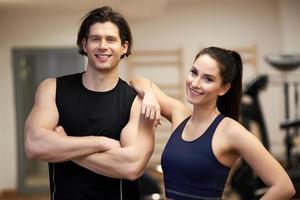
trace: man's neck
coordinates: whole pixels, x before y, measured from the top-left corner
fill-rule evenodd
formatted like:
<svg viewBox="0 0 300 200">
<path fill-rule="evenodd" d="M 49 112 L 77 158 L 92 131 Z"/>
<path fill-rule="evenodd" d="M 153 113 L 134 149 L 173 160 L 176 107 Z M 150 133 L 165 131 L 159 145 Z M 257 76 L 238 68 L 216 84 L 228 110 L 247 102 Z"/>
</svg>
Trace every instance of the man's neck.
<svg viewBox="0 0 300 200">
<path fill-rule="evenodd" d="M 83 84 L 87 89 L 98 92 L 103 92 L 108 91 L 112 89 L 116 86 L 117 83 L 119 78 L 118 76 L 118 72 L 117 68 L 111 71 L 107 72 L 103 72 L 99 70 L 94 70 L 90 68 L 87 68 L 87 70 L 83 75 L 82 80 Z"/>
</svg>

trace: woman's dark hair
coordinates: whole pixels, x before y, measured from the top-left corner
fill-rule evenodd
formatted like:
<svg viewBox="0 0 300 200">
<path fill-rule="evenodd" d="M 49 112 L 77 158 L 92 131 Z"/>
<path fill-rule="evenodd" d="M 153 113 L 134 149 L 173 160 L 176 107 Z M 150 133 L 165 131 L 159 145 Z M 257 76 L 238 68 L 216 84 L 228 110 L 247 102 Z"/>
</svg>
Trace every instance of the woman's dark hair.
<svg viewBox="0 0 300 200">
<path fill-rule="evenodd" d="M 241 56 L 237 52 L 216 47 L 209 47 L 200 51 L 195 57 L 195 61 L 202 55 L 207 54 L 218 63 L 220 70 L 220 74 L 224 84 L 230 84 L 230 88 L 223 96 L 219 96 L 217 100 L 217 107 L 221 113 L 238 121 L 240 110 L 240 106 L 242 91 L 242 78 L 243 66 Z"/>
<path fill-rule="evenodd" d="M 79 53 L 82 55 L 86 55 L 86 54 L 83 49 L 82 44 L 83 39 L 88 39 L 89 32 L 92 25 L 99 22 L 101 23 L 110 22 L 114 24 L 118 27 L 119 31 L 119 35 L 121 39 L 121 44 L 123 45 L 127 40 L 128 44 L 128 48 L 127 52 L 123 55 L 120 57 L 123 58 L 126 54 L 127 58 L 131 53 L 131 50 L 133 41 L 132 40 L 132 36 L 129 24 L 127 22 L 122 15 L 117 12 L 115 12 L 112 8 L 108 6 L 103 6 L 105 7 L 97 8 L 95 9 L 86 14 L 82 19 L 83 20 L 78 32 L 77 43 L 77 45 L 79 49 Z"/>
</svg>

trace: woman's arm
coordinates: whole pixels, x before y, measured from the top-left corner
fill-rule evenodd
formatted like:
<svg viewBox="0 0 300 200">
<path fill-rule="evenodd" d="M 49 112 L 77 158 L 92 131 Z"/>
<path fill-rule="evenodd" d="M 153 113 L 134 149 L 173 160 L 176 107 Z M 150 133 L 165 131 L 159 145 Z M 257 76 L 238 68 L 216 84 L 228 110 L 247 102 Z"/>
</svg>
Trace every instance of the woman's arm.
<svg viewBox="0 0 300 200">
<path fill-rule="evenodd" d="M 147 117 L 151 117 L 155 116 L 160 117 L 159 112 L 167 119 L 173 124 L 177 122 L 181 122 L 184 117 L 191 115 L 191 111 L 186 105 L 179 101 L 167 95 L 159 88 L 153 83 L 149 80 L 142 77 L 138 77 L 129 82 L 133 87 L 143 99 L 142 106 L 142 113 Z"/>
<path fill-rule="evenodd" d="M 227 130 L 231 130 L 228 135 L 231 137 L 227 140 L 232 142 L 230 144 L 234 149 L 252 168 L 257 176 L 259 176 L 268 188 L 267 192 L 262 196 L 261 200 L 280 200 L 291 199 L 295 192 L 293 184 L 286 172 L 280 164 L 265 148 L 262 144 L 253 134 L 248 131 L 238 123 L 232 120 L 231 127 Z"/>
</svg>

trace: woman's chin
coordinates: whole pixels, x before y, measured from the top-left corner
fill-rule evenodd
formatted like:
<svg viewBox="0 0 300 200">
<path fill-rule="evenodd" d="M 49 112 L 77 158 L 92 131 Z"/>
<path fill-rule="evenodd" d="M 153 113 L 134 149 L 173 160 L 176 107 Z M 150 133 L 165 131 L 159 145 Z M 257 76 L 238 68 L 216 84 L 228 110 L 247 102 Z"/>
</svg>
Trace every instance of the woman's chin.
<svg viewBox="0 0 300 200">
<path fill-rule="evenodd" d="M 197 102 L 195 100 L 191 98 L 187 98 L 187 102 L 191 104 L 195 104 Z"/>
</svg>

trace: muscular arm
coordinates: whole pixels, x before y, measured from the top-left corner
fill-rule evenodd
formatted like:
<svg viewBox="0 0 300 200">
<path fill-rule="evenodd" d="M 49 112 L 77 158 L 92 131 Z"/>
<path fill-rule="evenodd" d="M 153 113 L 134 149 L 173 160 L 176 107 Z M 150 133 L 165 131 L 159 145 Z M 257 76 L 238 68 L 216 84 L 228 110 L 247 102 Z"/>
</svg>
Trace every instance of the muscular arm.
<svg viewBox="0 0 300 200">
<path fill-rule="evenodd" d="M 47 79 L 41 83 L 37 91 L 33 108 L 26 121 L 25 128 L 25 151 L 28 158 L 33 159 L 50 162 L 59 162 L 69 160 L 76 157 L 88 155 L 97 152 L 107 150 L 119 144 L 108 138 L 92 136 L 80 137 L 73 137 L 60 134 L 54 131 L 54 129 L 57 125 L 59 116 L 55 101 L 56 87 L 56 79 Z"/>
<path fill-rule="evenodd" d="M 263 182 L 267 185 L 268 188 L 266 193 L 260 198 L 263 200 L 277 200 L 290 199 L 294 195 L 295 191 L 292 183 L 289 177 L 285 171 L 279 163 L 275 159 L 264 147 L 261 143 L 255 136 L 239 125 L 233 125 L 231 130 L 233 130 L 230 141 L 232 141 L 232 145 L 234 148 L 241 156 L 252 168 L 257 176 L 259 176 Z"/>
<path fill-rule="evenodd" d="M 99 174 L 115 178 L 124 178 L 128 179 L 133 180 L 139 177 L 142 173 L 146 165 L 150 158 L 154 148 L 153 120 L 150 121 L 140 114 L 141 102 L 140 98 L 136 97 L 134 101 L 131 109 L 130 118 L 128 123 L 123 129 L 121 135 L 121 143 L 122 147 L 109 150 L 105 152 L 100 153 L 96 153 L 83 158 L 74 159 L 73 161 L 78 164 Z"/>
</svg>

